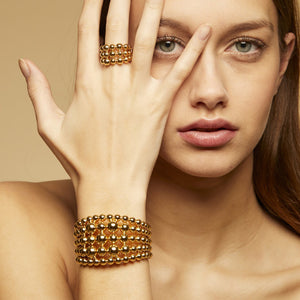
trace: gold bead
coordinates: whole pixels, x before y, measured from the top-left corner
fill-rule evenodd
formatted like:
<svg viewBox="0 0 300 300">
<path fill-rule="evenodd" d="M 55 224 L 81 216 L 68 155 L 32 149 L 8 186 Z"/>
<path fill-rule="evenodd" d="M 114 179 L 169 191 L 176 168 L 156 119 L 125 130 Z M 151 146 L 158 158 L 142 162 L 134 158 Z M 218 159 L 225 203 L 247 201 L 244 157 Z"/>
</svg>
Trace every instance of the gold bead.
<svg viewBox="0 0 300 300">
<path fill-rule="evenodd" d="M 114 49 L 115 47 L 114 43 L 113 45 L 112 43 L 110 46 L 110 49 Z"/>
<path fill-rule="evenodd" d="M 136 256 L 135 255 L 131 255 L 130 257 L 130 261 L 132 261 L 132 262 L 136 260 Z"/>
<path fill-rule="evenodd" d="M 117 254 L 119 251 L 118 247 L 114 246 L 111 246 L 109 250 L 110 253 L 113 254 Z"/>
<path fill-rule="evenodd" d="M 116 230 L 118 227 L 117 223 L 113 222 L 111 222 L 108 224 L 108 228 L 112 230 Z"/>
<path fill-rule="evenodd" d="M 105 266 L 107 264 L 107 260 L 103 259 L 101 259 L 100 262 L 101 266 Z"/>
<path fill-rule="evenodd" d="M 118 265 L 122 264 L 122 260 L 123 261 L 121 258 L 117 257 L 116 260 L 116 264 Z"/>
<path fill-rule="evenodd" d="M 105 229 L 105 225 L 103 223 L 99 223 L 101 224 L 98 224 L 98 228 L 101 229 Z"/>
<path fill-rule="evenodd" d="M 128 239 L 129 238 L 125 235 L 122 235 L 121 238 L 122 241 L 127 241 Z"/>
<path fill-rule="evenodd" d="M 141 254 L 137 254 L 136 257 L 136 258 L 139 262 L 142 258 Z"/>
<path fill-rule="evenodd" d="M 108 260 L 108 264 L 111 265 L 113 265 L 115 261 L 114 260 L 113 258 L 109 258 Z"/>
<path fill-rule="evenodd" d="M 129 227 L 127 224 L 123 224 L 122 227 L 122 229 L 126 231 L 127 229 L 128 231 Z"/>
<path fill-rule="evenodd" d="M 110 238 L 111 241 L 116 241 L 117 240 L 117 236 L 113 235 L 111 235 Z"/>
<path fill-rule="evenodd" d="M 129 252 L 129 247 L 127 246 L 123 246 L 122 251 L 125 252 Z"/>
<path fill-rule="evenodd" d="M 89 253 L 93 255 L 97 252 L 95 248 L 90 248 Z"/>
<path fill-rule="evenodd" d="M 84 266 L 88 265 L 88 259 L 84 258 L 83 257 L 82 263 Z"/>
<path fill-rule="evenodd" d="M 91 232 L 95 230 L 96 228 L 94 224 L 89 223 L 89 224 L 86 225 L 86 229 Z"/>
<path fill-rule="evenodd" d="M 105 239 L 107 239 L 105 235 L 99 235 L 98 234 L 97 239 L 99 242 L 103 242 L 107 240 Z"/>
<path fill-rule="evenodd" d="M 122 47 L 122 44 L 120 43 L 119 43 L 115 46 L 119 49 L 123 48 Z"/>
<path fill-rule="evenodd" d="M 125 264 L 129 262 L 129 257 L 125 256 L 123 257 L 123 261 Z"/>
<path fill-rule="evenodd" d="M 113 217 L 114 216 L 110 214 L 108 215 L 107 216 L 108 219 L 112 219 Z"/>
<path fill-rule="evenodd" d="M 93 266 L 94 264 L 94 260 L 93 259 L 89 259 L 88 262 L 88 266 Z"/>
<path fill-rule="evenodd" d="M 127 221 L 128 220 L 128 216 L 123 216 L 123 220 Z"/>
</svg>

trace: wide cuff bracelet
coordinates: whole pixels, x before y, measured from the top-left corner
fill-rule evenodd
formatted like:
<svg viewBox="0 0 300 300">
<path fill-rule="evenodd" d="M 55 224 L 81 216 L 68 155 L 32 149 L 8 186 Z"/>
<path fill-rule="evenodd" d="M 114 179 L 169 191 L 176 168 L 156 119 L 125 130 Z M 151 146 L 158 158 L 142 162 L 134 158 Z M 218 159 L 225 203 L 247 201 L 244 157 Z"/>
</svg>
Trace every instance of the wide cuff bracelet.
<svg viewBox="0 0 300 300">
<path fill-rule="evenodd" d="M 151 249 L 151 226 L 145 222 L 138 219 L 117 215 L 105 215 L 101 214 L 81 219 L 74 224 L 74 229 L 76 261 L 83 266 L 100 266 L 125 264 L 129 262 L 142 261 L 140 260 L 148 259 L 152 256 Z"/>
</svg>

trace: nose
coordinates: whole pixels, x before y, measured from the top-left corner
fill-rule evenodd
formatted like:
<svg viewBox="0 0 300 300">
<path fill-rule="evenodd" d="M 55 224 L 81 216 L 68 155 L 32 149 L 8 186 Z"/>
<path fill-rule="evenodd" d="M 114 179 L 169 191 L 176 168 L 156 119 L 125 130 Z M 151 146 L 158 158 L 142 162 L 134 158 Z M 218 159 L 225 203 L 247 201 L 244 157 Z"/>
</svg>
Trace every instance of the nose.
<svg viewBox="0 0 300 300">
<path fill-rule="evenodd" d="M 211 54 L 206 55 L 203 53 L 196 65 L 190 77 L 191 83 L 189 95 L 189 98 L 192 106 L 196 108 L 204 107 L 208 110 L 212 111 L 218 107 L 226 107 L 228 101 L 228 97 L 227 92 L 224 85 L 221 68 L 222 67 L 218 66 L 216 58 Z"/>
</svg>

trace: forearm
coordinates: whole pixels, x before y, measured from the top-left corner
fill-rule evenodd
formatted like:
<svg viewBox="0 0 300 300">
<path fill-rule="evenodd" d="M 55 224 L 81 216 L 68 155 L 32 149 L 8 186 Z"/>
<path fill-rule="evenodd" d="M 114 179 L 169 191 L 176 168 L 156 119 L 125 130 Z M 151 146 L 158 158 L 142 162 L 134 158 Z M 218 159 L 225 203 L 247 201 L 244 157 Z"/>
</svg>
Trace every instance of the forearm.
<svg viewBox="0 0 300 300">
<path fill-rule="evenodd" d="M 152 299 L 151 292 L 149 261 L 140 261 L 142 262 L 130 263 L 126 265 L 103 267 L 97 267 L 93 268 L 89 267 L 81 267 L 79 274 L 79 281 L 78 300 L 103 299 L 141 299 L 145 300 Z"/>
<path fill-rule="evenodd" d="M 150 269 L 148 260 L 142 260 L 142 261 L 118 265 L 90 267 L 81 265 L 79 273 L 78 300 L 82 300 L 94 298 L 95 299 L 152 299 L 151 294 Z M 95 188 L 93 185 L 86 185 L 78 190 L 78 219 L 101 214 L 118 214 L 122 216 L 135 217 L 139 219 L 145 220 L 145 193 L 130 188 L 130 184 L 128 184 L 127 190 L 116 188 L 112 190 L 105 189 L 100 191 L 99 186 Z"/>
</svg>

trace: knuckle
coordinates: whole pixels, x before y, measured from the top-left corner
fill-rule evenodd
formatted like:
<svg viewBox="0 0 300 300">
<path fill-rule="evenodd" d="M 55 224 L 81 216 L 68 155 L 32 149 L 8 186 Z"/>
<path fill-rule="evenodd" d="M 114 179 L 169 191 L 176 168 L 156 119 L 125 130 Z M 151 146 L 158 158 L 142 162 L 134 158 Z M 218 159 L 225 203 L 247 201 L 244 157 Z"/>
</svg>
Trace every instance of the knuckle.
<svg viewBox="0 0 300 300">
<path fill-rule="evenodd" d="M 122 19 L 112 16 L 107 18 L 107 29 L 110 31 L 114 32 L 122 30 L 125 26 L 125 21 L 122 20 Z"/>
<path fill-rule="evenodd" d="M 153 49 L 153 43 L 150 39 L 146 39 L 144 40 L 139 42 L 138 40 L 134 46 L 134 48 L 135 52 L 139 51 L 143 52 L 148 51 Z"/>
<path fill-rule="evenodd" d="M 91 32 L 92 29 L 95 28 L 96 24 L 94 24 L 90 21 L 88 21 L 84 18 L 81 18 L 78 23 L 78 31 L 79 35 L 85 35 Z"/>
<path fill-rule="evenodd" d="M 148 8 L 155 10 L 160 10 L 162 5 L 161 3 L 163 2 L 160 0 L 146 0 L 145 4 L 146 4 Z"/>
<path fill-rule="evenodd" d="M 189 71 L 189 67 L 185 65 L 179 65 L 181 66 L 177 66 L 176 73 L 175 71 L 174 77 L 173 77 L 176 82 L 182 82 L 186 77 L 186 75 Z"/>
</svg>

